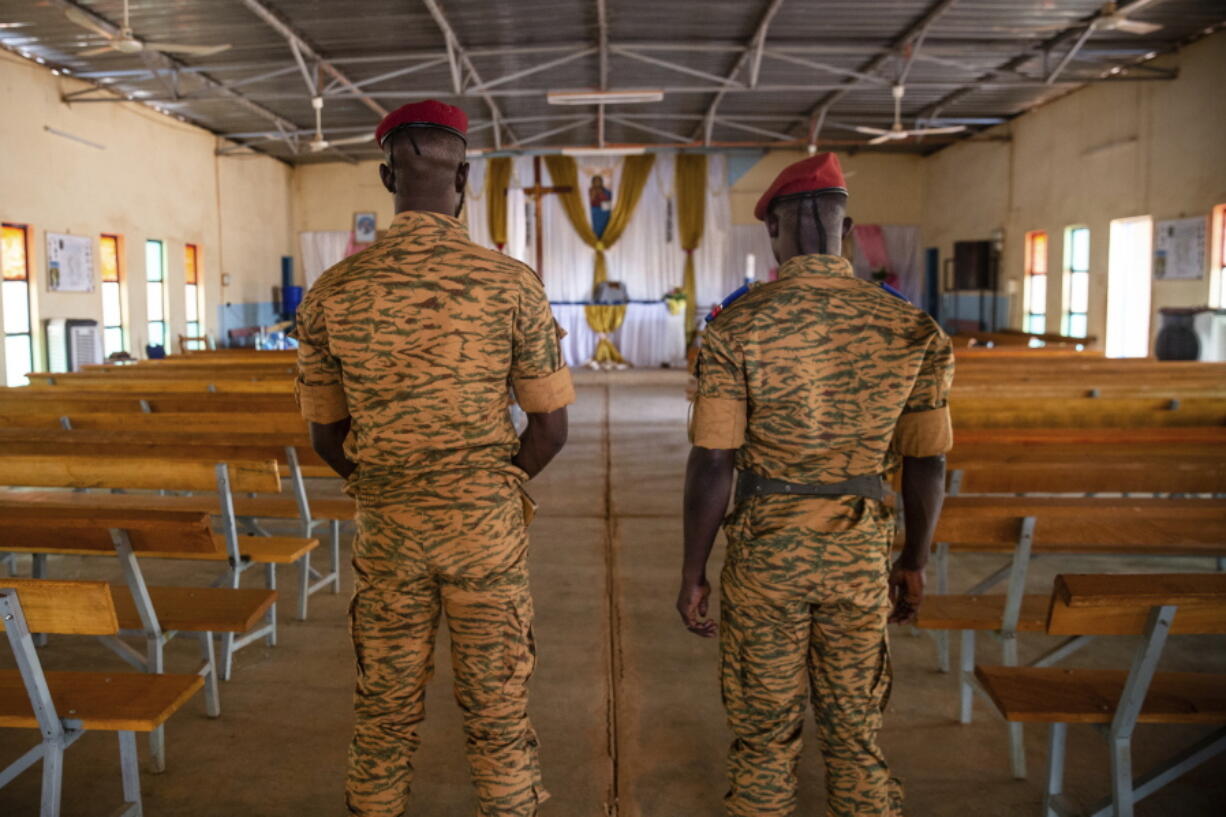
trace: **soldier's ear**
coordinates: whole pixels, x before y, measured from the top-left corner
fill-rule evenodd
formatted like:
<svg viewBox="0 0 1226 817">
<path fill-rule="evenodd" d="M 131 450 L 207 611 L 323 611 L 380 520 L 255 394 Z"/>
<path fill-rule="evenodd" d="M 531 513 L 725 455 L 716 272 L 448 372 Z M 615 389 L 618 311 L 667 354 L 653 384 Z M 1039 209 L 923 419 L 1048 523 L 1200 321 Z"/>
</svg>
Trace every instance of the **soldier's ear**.
<svg viewBox="0 0 1226 817">
<path fill-rule="evenodd" d="M 854 226 L 853 218 L 846 216 L 843 218 L 842 233 L 843 238 L 846 238 L 851 232 Z"/>
<path fill-rule="evenodd" d="M 769 236 L 772 240 L 778 238 L 780 230 L 780 224 L 778 216 L 774 210 L 769 210 L 766 214 L 765 221 Z"/>
<path fill-rule="evenodd" d="M 466 187 L 470 169 L 470 164 L 467 162 L 462 162 L 457 169 L 455 180 L 455 189 L 457 193 L 463 194 Z"/>
<path fill-rule="evenodd" d="M 385 163 L 381 163 L 379 167 L 379 174 L 384 187 L 389 193 L 396 194 L 395 173 L 394 169 Z"/>
</svg>

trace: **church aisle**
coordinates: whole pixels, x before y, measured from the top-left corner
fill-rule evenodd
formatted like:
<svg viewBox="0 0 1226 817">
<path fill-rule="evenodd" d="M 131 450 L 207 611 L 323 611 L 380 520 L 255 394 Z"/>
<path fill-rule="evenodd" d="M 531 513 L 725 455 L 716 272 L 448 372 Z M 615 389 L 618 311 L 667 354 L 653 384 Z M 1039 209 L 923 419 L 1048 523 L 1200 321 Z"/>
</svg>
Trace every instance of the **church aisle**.
<svg viewBox="0 0 1226 817">
<path fill-rule="evenodd" d="M 717 644 L 686 633 L 673 608 L 680 555 L 680 493 L 686 453 L 684 373 L 656 371 L 605 374 L 577 371 L 578 403 L 571 409 L 570 444 L 531 489 L 542 508 L 532 528 L 532 564 L 539 663 L 530 708 L 541 738 L 545 782 L 554 797 L 541 811 L 544 817 L 719 817 L 724 786 L 723 759 L 728 739 L 719 693 Z M 142 775 L 149 817 L 200 817 L 221 814 L 261 817 L 340 817 L 353 675 L 345 614 L 352 578 L 346 566 L 343 596 L 317 595 L 309 623 L 284 617 L 278 647 L 255 646 L 239 654 L 234 680 L 222 686 L 223 718 L 210 722 L 196 700 L 168 724 L 168 772 Z M 892 630 L 896 682 L 882 740 L 888 757 L 908 788 L 908 815 L 1029 817 L 1038 814 L 1047 730 L 1026 729 L 1031 780 L 1015 782 L 1008 775 L 1005 730 L 988 706 L 977 703 L 975 724 L 956 725 L 954 677 L 936 673 L 931 640 Z M 416 785 L 409 812 L 414 817 L 466 817 L 473 813 L 444 629 L 440 634 Z M 113 736 L 88 733 L 66 756 L 64 817 L 87 817 L 119 795 Z M 1219 758 L 1138 806 L 1138 817 L 1209 817 L 1226 801 L 1226 759 Z M 1072 729 L 1068 790 L 1083 801 L 1095 800 L 1107 783 L 1103 742 L 1087 729 Z M 44 651 L 49 668 L 121 667 L 111 653 L 91 640 L 60 637 Z M 1226 660 L 1208 639 L 1181 637 L 1172 641 L 1163 668 L 1226 672 Z M 1143 769 L 1199 733 L 1195 728 L 1143 728 L 1136 765 Z M 0 791 L 0 816 L 37 814 L 39 775 L 32 771 Z M 801 815 L 819 815 L 822 801 L 820 765 L 807 722 L 808 744 L 801 762 Z M 52 559 L 51 575 L 66 578 L 120 578 L 107 559 Z M 1064 559 L 1035 562 L 1030 588 L 1049 587 L 1055 573 L 1101 570 L 1102 561 Z M 1071 666 L 1126 666 L 1132 643 L 1122 639 L 1087 650 Z M 151 583 L 207 584 L 196 566 L 147 561 Z M 955 562 L 954 588 L 997 565 L 993 557 L 963 557 Z M 0 730 L 0 757 L 15 757 L 32 743 L 24 730 Z M 167 650 L 170 671 L 189 669 L 195 658 L 193 645 L 176 640 Z M 1046 648 L 1042 636 L 1023 639 L 1023 660 Z M 1198 560 L 1163 562 L 1162 570 L 1204 570 Z M 1118 569 L 1155 570 L 1153 562 L 1122 560 Z M 983 658 L 993 660 L 996 645 L 985 642 Z M 296 593 L 287 575 L 282 585 L 291 601 Z"/>
</svg>

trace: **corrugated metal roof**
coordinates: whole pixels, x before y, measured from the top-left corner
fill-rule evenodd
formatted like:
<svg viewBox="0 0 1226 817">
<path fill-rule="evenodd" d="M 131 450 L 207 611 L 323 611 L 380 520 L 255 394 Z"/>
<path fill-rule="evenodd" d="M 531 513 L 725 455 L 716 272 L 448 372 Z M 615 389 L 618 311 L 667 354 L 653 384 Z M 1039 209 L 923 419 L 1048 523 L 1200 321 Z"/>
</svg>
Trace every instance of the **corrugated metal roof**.
<svg viewBox="0 0 1226 817">
<path fill-rule="evenodd" d="M 664 89 L 661 103 L 605 106 L 604 142 L 661 145 L 707 140 L 716 145 L 805 140 L 811 115 L 826 102 L 821 141 L 868 140 L 852 126 L 888 127 L 894 116 L 890 86 L 907 70 L 902 116 L 904 126 L 935 118 L 970 123 L 968 132 L 1022 112 L 1085 81 L 1163 81 L 1160 74 L 1127 67 L 1226 24 L 1226 0 L 1144 0 L 1120 4 L 1129 18 L 1163 26 L 1143 36 L 1105 27 L 1093 31 L 1051 86 L 1043 83 L 1102 7 L 1101 0 L 787 0 L 521 0 L 493 3 L 483 0 L 131 0 L 130 15 L 134 36 L 145 41 L 231 46 L 212 56 L 181 55 L 148 63 L 141 54 L 81 54 L 109 40 L 65 17 L 72 6 L 118 29 L 123 19 L 124 0 L 0 0 L 0 44 L 103 87 L 73 99 L 73 104 L 111 104 L 87 99 L 131 96 L 261 151 L 295 162 L 378 156 L 372 141 L 311 152 L 316 116 L 305 79 L 281 23 L 302 46 L 308 73 L 320 83 L 323 135 L 329 142 L 366 135 L 380 119 L 375 110 L 430 95 L 464 106 L 473 120 L 471 148 L 512 150 L 594 145 L 601 139 L 597 107 L 554 107 L 545 100 L 548 89 L 600 88 L 603 38 L 608 89 Z M 876 150 L 930 150 L 951 140 L 893 141 Z M 760 51 L 755 36 L 768 19 Z"/>
</svg>

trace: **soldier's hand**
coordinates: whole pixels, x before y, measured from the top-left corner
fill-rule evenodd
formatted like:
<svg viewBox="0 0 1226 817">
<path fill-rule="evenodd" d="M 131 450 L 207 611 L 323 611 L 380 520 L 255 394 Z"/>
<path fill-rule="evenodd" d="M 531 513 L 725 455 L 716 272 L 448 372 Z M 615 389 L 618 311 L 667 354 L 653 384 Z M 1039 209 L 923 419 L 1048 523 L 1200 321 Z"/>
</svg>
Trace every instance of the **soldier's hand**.
<svg viewBox="0 0 1226 817">
<path fill-rule="evenodd" d="M 707 618 L 708 604 L 711 588 L 704 576 L 696 582 L 683 579 L 676 606 L 687 629 L 700 636 L 708 638 L 715 636 L 717 631 L 716 622 Z"/>
<path fill-rule="evenodd" d="M 889 623 L 914 623 L 924 595 L 925 577 L 923 569 L 909 569 L 902 566 L 900 562 L 894 562 L 889 578 L 889 588 L 892 610 L 889 619 Z"/>
</svg>

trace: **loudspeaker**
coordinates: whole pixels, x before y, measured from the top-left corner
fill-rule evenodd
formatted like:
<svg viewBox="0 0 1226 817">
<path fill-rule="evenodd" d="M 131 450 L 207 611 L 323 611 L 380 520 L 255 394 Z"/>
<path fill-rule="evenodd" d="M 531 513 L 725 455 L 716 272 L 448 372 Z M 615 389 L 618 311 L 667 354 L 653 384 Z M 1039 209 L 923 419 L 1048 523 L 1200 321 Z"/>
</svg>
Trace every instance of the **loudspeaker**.
<svg viewBox="0 0 1226 817">
<path fill-rule="evenodd" d="M 954 290 L 962 291 L 969 290 L 989 290 L 994 289 L 992 278 L 993 256 L 992 241 L 959 241 L 954 243 Z"/>
</svg>

